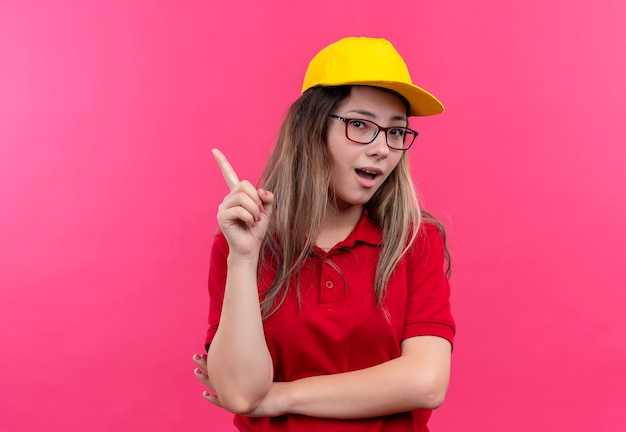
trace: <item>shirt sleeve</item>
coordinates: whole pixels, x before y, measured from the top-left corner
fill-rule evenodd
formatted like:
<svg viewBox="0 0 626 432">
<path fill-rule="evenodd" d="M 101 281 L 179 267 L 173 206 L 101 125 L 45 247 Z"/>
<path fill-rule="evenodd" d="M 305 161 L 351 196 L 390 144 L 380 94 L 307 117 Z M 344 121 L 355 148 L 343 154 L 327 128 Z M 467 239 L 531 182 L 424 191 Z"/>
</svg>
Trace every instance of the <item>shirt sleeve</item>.
<svg viewBox="0 0 626 432">
<path fill-rule="evenodd" d="M 425 223 L 420 228 L 420 232 L 417 240 L 407 259 L 407 314 L 402 339 L 417 336 L 436 336 L 447 339 L 452 345 L 455 333 L 455 323 L 451 313 L 450 302 L 450 285 L 444 271 L 444 246 L 443 239 L 437 227 L 433 224 Z"/>
<path fill-rule="evenodd" d="M 227 271 L 227 259 L 229 251 L 228 244 L 223 234 L 221 232 L 215 235 L 210 255 L 208 281 L 209 301 L 208 328 L 205 341 L 205 347 L 207 350 L 214 337 L 218 327 L 223 303 Z"/>
</svg>

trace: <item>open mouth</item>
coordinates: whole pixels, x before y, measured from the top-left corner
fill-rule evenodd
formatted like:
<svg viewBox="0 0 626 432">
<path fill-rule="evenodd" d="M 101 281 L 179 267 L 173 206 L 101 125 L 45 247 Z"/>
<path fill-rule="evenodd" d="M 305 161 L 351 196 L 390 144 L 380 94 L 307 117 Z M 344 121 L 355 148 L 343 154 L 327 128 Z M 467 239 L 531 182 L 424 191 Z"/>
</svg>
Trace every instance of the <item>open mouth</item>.
<svg viewBox="0 0 626 432">
<path fill-rule="evenodd" d="M 354 169 L 358 176 L 368 179 L 372 180 L 376 178 L 379 174 L 378 172 L 371 171 L 363 169 L 358 169 Z"/>
</svg>

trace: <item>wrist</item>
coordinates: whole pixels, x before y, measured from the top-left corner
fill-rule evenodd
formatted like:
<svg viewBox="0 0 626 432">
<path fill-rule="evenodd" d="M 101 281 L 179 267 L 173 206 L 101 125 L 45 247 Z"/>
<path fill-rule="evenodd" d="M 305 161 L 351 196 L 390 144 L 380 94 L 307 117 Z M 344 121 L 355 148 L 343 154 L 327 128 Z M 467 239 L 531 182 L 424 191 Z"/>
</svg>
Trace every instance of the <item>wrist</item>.
<svg viewBox="0 0 626 432">
<path fill-rule="evenodd" d="M 238 253 L 231 251 L 227 258 L 227 262 L 228 266 L 235 266 L 233 265 L 252 267 L 256 272 L 257 263 L 258 265 L 259 254 L 258 250 L 253 252 L 244 254 Z"/>
</svg>

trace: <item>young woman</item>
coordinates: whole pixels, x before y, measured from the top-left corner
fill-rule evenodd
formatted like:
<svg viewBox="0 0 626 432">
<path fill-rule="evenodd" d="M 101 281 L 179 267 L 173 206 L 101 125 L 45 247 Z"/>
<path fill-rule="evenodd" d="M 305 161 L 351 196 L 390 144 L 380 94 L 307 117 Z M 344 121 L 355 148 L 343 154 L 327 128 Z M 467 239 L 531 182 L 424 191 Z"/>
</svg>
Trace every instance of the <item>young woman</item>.
<svg viewBox="0 0 626 432">
<path fill-rule="evenodd" d="M 407 153 L 418 133 L 408 128 L 408 116 L 435 115 L 444 109 L 435 97 L 413 84 L 403 59 L 385 39 L 345 38 L 323 49 L 311 62 L 305 77 L 302 96 L 290 108 L 259 187 L 239 178 L 222 153 L 212 151 L 230 190 L 217 211 L 220 231 L 214 239 L 209 272 L 210 307 L 206 354 L 194 355 L 195 374 L 211 390 L 204 395 L 211 402 L 236 414 L 234 423 L 241 431 L 426 431 L 431 411 L 443 402 L 449 382 L 451 348 L 455 329 L 449 306 L 449 284 L 444 270 L 446 251 L 442 226 L 420 210 L 409 172 Z"/>
</svg>

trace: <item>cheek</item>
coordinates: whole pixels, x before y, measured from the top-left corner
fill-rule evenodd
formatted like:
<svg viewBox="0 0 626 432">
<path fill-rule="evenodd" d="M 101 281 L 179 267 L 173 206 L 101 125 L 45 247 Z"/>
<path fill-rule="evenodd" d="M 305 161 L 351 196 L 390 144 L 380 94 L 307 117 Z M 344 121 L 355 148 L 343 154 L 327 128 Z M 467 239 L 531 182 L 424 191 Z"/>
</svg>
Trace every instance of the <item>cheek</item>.
<svg viewBox="0 0 626 432">
<path fill-rule="evenodd" d="M 334 142 L 329 145 L 329 150 L 332 158 L 334 166 L 338 168 L 351 166 L 358 159 L 360 154 L 357 146 L 352 145 L 348 142 L 342 141 L 340 142 Z"/>
<path fill-rule="evenodd" d="M 327 133 L 326 137 L 328 148 L 332 150 L 340 147 L 346 141 L 345 134 L 344 130 L 337 127 L 330 127 Z"/>
<path fill-rule="evenodd" d="M 402 158 L 402 155 L 396 156 L 397 155 L 391 156 L 388 159 L 389 164 L 388 166 L 389 168 L 386 176 L 385 177 L 384 181 L 386 181 L 391 174 L 398 166 Z"/>
<path fill-rule="evenodd" d="M 390 172 L 394 170 L 398 165 L 402 159 L 403 155 L 403 153 L 399 153 L 401 154 L 390 154 L 389 158 L 388 159 L 390 163 Z"/>
</svg>

